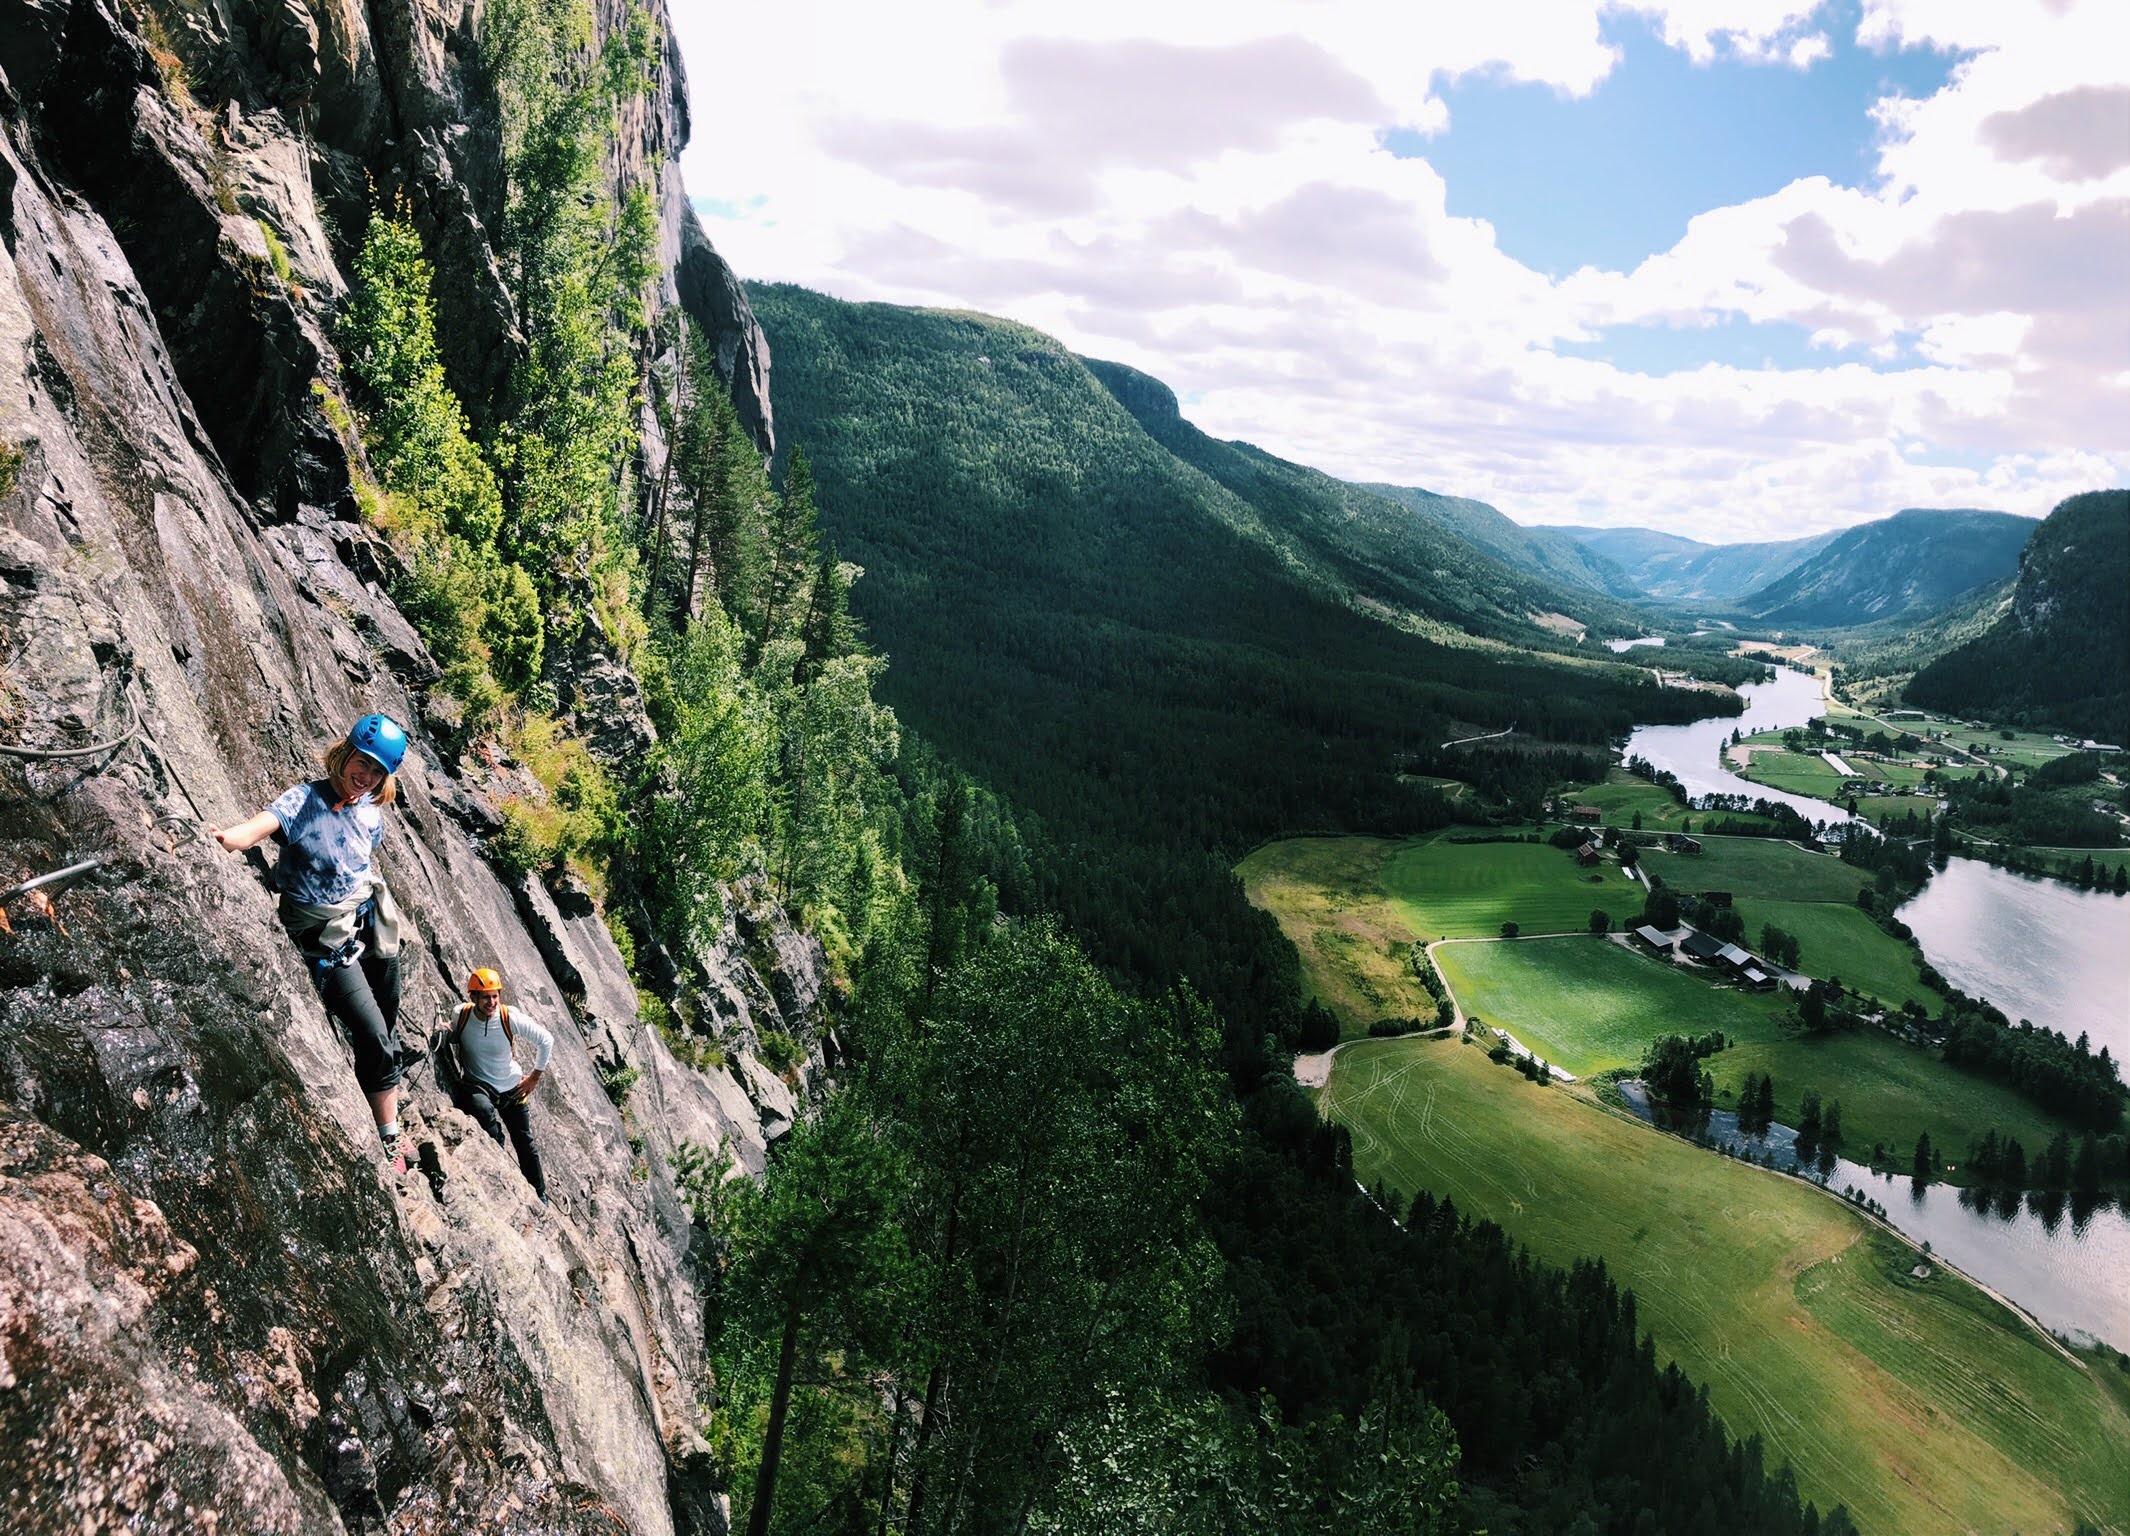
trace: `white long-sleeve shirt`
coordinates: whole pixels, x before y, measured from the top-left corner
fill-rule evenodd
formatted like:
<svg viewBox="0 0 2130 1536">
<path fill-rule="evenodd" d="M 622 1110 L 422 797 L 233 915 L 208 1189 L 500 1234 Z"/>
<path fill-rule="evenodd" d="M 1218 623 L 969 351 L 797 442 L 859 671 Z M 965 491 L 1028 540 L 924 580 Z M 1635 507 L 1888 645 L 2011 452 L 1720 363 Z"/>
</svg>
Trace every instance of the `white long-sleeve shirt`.
<svg viewBox="0 0 2130 1536">
<path fill-rule="evenodd" d="M 456 1041 L 460 1064 L 469 1075 L 499 1092 L 515 1088 L 524 1075 L 516 1063 L 511 1041 L 504 1031 L 500 1012 L 485 1019 L 477 1008 L 469 1013 Z M 545 1070 L 551 1058 L 553 1043 L 550 1033 L 517 1009 L 511 1009 L 510 1022 L 518 1052 L 530 1047 L 535 1054 L 532 1070 Z"/>
</svg>

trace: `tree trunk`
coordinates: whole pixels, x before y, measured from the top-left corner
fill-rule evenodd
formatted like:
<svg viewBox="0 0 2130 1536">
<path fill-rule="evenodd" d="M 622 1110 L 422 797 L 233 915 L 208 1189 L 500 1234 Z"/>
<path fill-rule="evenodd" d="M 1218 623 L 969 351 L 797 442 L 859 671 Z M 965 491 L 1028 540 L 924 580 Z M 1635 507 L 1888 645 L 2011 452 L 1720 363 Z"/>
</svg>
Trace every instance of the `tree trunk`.
<svg viewBox="0 0 2130 1536">
<path fill-rule="evenodd" d="M 946 1361 L 936 1361 L 929 1375 L 912 1458 L 913 1484 L 903 1527 L 908 1536 L 916 1536 L 924 1530 L 921 1521 L 928 1491 L 929 1469 L 926 1461 L 946 1384 Z M 959 1236 L 959 1199 L 962 1187 L 958 1179 L 949 1196 L 946 1237 L 933 1308 L 935 1317 L 943 1305 L 945 1291 L 957 1256 Z M 964 1155 L 964 1147 L 957 1147 L 957 1157 Z M 963 1127 L 965 1144 L 967 1127 Z"/>
<path fill-rule="evenodd" d="M 800 1293 L 795 1287 L 788 1305 L 771 1405 L 747 1536 L 767 1536 L 779 1467 L 781 1448 L 794 1372 L 800 1320 Z"/>
</svg>

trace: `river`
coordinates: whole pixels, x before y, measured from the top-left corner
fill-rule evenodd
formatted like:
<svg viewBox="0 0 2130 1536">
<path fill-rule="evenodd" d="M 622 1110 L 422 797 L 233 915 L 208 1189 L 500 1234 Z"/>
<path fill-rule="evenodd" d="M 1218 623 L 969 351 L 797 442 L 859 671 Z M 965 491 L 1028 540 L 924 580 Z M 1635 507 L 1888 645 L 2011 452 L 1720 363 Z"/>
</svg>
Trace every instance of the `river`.
<svg viewBox="0 0 2130 1536">
<path fill-rule="evenodd" d="M 1636 726 L 1626 746 L 1627 757 L 1639 757 L 1675 775 L 1691 797 L 1720 794 L 1765 799 L 1790 806 L 1812 823 L 1842 824 L 1851 820 L 1847 812 L 1828 802 L 1772 789 L 1738 777 L 1722 766 L 1722 753 L 1735 729 L 1746 734 L 1801 725 L 1826 711 L 1825 687 L 1818 676 L 1782 666 L 1770 682 L 1747 685 L 1738 690 L 1746 705 L 1743 717 L 1716 717 L 1684 725 Z"/>
<path fill-rule="evenodd" d="M 2130 896 L 2080 890 L 2064 882 L 2010 872 L 1977 860 L 1954 857 L 1898 913 L 1915 933 L 1930 963 L 1967 994 L 1988 999 L 2013 1020 L 2026 1019 L 2074 1038 L 2088 1034 L 2095 1050 L 2105 1045 L 2119 1063 L 2130 1057 Z"/>
<path fill-rule="evenodd" d="M 2107 1045 L 2119 1061 L 2130 1057 L 2130 899 L 2003 871 L 1979 861 L 1954 857 L 1900 912 L 1932 965 L 1970 995 L 1987 998 L 2008 1015 Z M 1837 1191 L 1854 1186 L 1885 1207 L 1889 1223 L 1970 1275 L 2016 1301 L 2053 1329 L 2130 1344 L 2130 1217 L 2117 1205 L 2086 1211 L 2068 1206 L 1979 1202 L 1950 1185 L 1924 1187 L 1842 1159 L 1829 1182 Z M 1827 802 L 1768 789 L 1727 772 L 1720 756 L 1734 729 L 1746 734 L 1801 725 L 1827 708 L 1822 681 L 1813 675 L 1782 667 L 1770 682 L 1742 687 L 1745 715 L 1635 729 L 1625 750 L 1675 774 L 1690 795 L 1739 794 L 1787 803 L 1813 822 L 1846 823 L 1849 815 Z M 1795 1137 L 1778 1126 L 1769 1138 L 1748 1143 L 1756 1155 L 1773 1148 L 1782 1161 Z M 1717 1139 L 1738 1146 L 1735 1115 L 1717 1111 L 1710 1126 Z"/>
<path fill-rule="evenodd" d="M 2018 1303 L 2050 1329 L 2084 1339 L 2101 1338 L 2119 1347 L 2130 1343 L 2130 1287 L 2121 1278 L 2130 1272 L 2130 1220 L 2118 1204 L 2090 1210 L 2062 1202 L 1989 1203 L 1950 1184 L 1917 1187 L 1911 1177 L 1881 1174 L 1839 1158 L 1827 1184 L 1838 1193 L 1853 1186 L 1885 1208 L 1886 1221 L 1917 1242 L 1929 1242 L 1933 1254 Z M 1711 1139 L 1734 1150 L 1747 1149 L 1757 1158 L 1772 1151 L 1778 1166 L 1794 1161 L 1794 1131 L 1778 1124 L 1764 1137 L 1741 1138 L 1734 1112 L 1713 1111 L 1708 1130 Z M 1622 1096 L 1639 1116 L 1652 1118 L 1638 1084 L 1622 1083 Z"/>
</svg>

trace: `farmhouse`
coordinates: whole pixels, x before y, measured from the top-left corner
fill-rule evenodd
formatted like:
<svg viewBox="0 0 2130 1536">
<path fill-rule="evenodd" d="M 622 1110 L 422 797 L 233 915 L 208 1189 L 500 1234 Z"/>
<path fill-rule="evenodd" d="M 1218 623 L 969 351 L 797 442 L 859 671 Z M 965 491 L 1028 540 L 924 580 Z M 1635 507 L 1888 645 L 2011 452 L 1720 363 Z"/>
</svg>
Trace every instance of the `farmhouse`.
<svg viewBox="0 0 2130 1536">
<path fill-rule="evenodd" d="M 1757 966 L 1747 966 L 1741 973 L 1741 980 L 1749 987 L 1756 991 L 1771 991 L 1777 986 L 1776 979 Z"/>
<path fill-rule="evenodd" d="M 1600 862 L 1598 848 L 1592 843 L 1586 841 L 1575 850 L 1575 857 L 1578 864 L 1585 867 L 1594 866 Z"/>
<path fill-rule="evenodd" d="M 1590 824 L 1598 824 L 1602 822 L 1603 812 L 1601 808 L 1594 805 L 1578 804 L 1570 807 L 1568 814 L 1572 821 Z"/>
<path fill-rule="evenodd" d="M 1749 967 L 1755 964 L 1755 957 L 1738 945 L 1732 943 L 1723 945 L 1718 954 L 1718 958 L 1733 970 L 1741 973 Z"/>
<path fill-rule="evenodd" d="M 1703 852 L 1701 841 L 1691 836 L 1682 834 L 1672 834 L 1668 841 L 1672 852 L 1698 856 Z"/>
<path fill-rule="evenodd" d="M 1670 936 L 1650 925 L 1642 925 L 1634 930 L 1633 937 L 1636 941 L 1657 953 L 1664 954 L 1672 951 L 1673 941 Z"/>
<path fill-rule="evenodd" d="M 1681 952 L 1693 960 L 1710 961 L 1719 957 L 1726 946 L 1722 942 L 1699 930 L 1691 931 L 1678 947 Z"/>
</svg>

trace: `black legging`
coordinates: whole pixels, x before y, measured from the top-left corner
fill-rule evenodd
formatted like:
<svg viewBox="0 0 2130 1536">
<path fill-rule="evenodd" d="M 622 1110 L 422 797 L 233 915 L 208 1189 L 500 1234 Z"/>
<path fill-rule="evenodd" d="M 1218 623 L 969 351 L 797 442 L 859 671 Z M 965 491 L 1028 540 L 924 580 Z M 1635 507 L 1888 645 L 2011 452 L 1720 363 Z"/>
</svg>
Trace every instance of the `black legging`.
<svg viewBox="0 0 2130 1536">
<path fill-rule="evenodd" d="M 540 1156 L 532 1137 L 528 1106 L 525 1102 L 506 1097 L 507 1090 L 498 1090 L 466 1073 L 462 1077 L 462 1105 L 500 1147 L 505 1143 L 504 1130 L 508 1128 L 522 1174 L 541 1199 L 546 1199 L 544 1171 Z"/>
<path fill-rule="evenodd" d="M 400 969 L 397 955 L 387 959 L 366 952 L 358 962 L 331 967 L 319 977 L 320 994 L 326 1010 L 346 1028 L 353 1044 L 357 1081 L 366 1093 L 375 1094 L 399 1085 L 401 1068 L 393 1038 L 400 1002 Z"/>
</svg>

